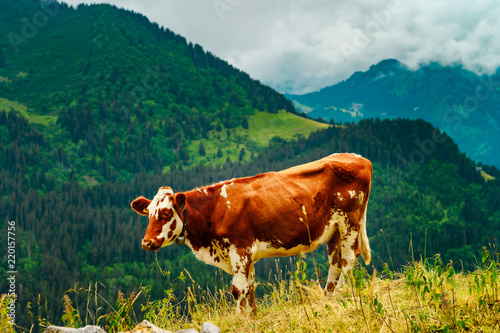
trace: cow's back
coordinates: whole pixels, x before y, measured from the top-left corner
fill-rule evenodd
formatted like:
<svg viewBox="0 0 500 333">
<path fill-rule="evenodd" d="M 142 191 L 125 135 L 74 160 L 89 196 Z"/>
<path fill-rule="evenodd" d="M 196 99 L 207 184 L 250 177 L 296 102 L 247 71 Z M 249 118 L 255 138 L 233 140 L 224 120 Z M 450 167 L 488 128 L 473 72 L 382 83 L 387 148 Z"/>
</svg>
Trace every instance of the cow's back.
<svg viewBox="0 0 500 333">
<path fill-rule="evenodd" d="M 354 154 L 335 154 L 316 161 L 281 171 L 263 174 L 253 177 L 237 179 L 223 184 L 222 197 L 219 201 L 221 231 L 231 237 L 242 246 L 249 246 L 256 240 L 268 244 L 274 248 L 290 249 L 330 235 L 324 235 L 326 226 L 332 217 L 332 212 L 344 212 L 361 211 L 370 190 L 371 172 L 371 162 Z"/>
</svg>

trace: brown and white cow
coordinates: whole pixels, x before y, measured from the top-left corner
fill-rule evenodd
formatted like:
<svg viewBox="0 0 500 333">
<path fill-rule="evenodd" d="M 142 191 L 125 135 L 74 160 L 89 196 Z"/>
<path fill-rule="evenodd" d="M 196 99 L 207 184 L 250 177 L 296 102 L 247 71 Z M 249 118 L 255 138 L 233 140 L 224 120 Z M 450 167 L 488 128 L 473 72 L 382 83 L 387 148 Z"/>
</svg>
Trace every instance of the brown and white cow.
<svg viewBox="0 0 500 333">
<path fill-rule="evenodd" d="M 152 201 L 140 196 L 130 204 L 138 214 L 149 216 L 149 224 L 142 242 L 142 248 L 153 251 L 177 242 L 186 244 L 200 259 L 233 275 L 232 292 L 237 302 L 237 312 L 246 307 L 246 299 L 248 295 L 250 305 L 255 313 L 255 282 L 254 263 L 263 257 L 290 256 L 312 251 L 326 242 L 329 255 L 329 272 L 325 290 L 327 294 L 333 292 L 342 273 L 352 269 L 358 256 L 362 254 L 367 264 L 372 260 L 366 230 L 366 210 L 371 186 L 372 168 L 370 161 L 355 154 L 334 154 L 320 160 L 277 172 L 271 172 L 250 177 L 229 180 L 224 182 L 182 193 L 174 193 L 170 187 L 161 187 Z"/>
</svg>

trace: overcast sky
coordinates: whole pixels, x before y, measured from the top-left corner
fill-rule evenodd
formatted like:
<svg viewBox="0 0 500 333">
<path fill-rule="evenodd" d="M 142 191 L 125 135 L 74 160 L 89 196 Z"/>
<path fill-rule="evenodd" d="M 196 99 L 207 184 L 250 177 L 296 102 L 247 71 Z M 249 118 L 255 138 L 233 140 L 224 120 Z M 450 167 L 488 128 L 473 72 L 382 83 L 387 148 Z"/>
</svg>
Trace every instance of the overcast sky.
<svg viewBox="0 0 500 333">
<path fill-rule="evenodd" d="M 462 64 L 468 69 L 481 73 L 493 73 L 500 65 L 500 0 L 388 0 L 145 0 L 92 0 L 85 3 L 109 3 L 144 14 L 151 20 L 181 35 L 249 74 L 254 78 L 282 92 L 293 93 L 303 93 L 317 90 L 345 79 L 356 71 L 365 71 L 373 64 L 388 58 L 395 58 L 414 68 L 432 61 L 437 61 L 446 64 Z M 84 1 L 68 0 L 68 4 L 75 5 Z"/>
</svg>

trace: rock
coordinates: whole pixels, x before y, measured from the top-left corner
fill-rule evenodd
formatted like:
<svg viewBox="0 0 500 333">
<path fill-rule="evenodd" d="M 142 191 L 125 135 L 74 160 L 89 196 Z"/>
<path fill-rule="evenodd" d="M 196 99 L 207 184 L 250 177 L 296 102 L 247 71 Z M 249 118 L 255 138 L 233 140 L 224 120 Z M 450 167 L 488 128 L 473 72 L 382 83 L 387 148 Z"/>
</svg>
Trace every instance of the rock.
<svg viewBox="0 0 500 333">
<path fill-rule="evenodd" d="M 70 328 L 54 326 L 49 326 L 43 333 L 106 333 L 103 329 L 98 326 L 89 325 L 82 328 Z M 118 333 L 172 333 L 172 331 L 164 330 L 159 328 L 148 321 L 145 320 L 140 323 L 134 328 L 131 331 L 121 332 Z M 220 333 L 220 329 L 215 325 L 208 322 L 204 322 L 201 329 L 201 333 Z M 175 332 L 178 333 L 200 333 L 195 329 L 185 329 Z"/>
<path fill-rule="evenodd" d="M 82 328 L 70 328 L 54 326 L 50 326 L 43 332 L 46 333 L 106 333 L 103 329 L 98 326 L 92 325 L 88 325 Z"/>
<path fill-rule="evenodd" d="M 130 331 L 124 332 L 119 332 L 122 333 L 173 333 L 170 331 L 164 330 L 159 328 L 150 322 L 146 320 L 143 320 L 143 321 Z"/>
<path fill-rule="evenodd" d="M 207 322 L 204 322 L 201 329 L 201 333 L 220 333 L 220 329 L 215 325 L 211 323 Z"/>
</svg>

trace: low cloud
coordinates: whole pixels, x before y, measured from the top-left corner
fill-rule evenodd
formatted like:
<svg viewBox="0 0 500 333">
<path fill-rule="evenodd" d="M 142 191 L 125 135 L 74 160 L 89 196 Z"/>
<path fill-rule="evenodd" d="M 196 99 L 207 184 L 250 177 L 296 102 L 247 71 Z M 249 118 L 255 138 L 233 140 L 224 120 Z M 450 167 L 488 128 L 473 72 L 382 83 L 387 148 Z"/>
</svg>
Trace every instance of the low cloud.
<svg viewBox="0 0 500 333">
<path fill-rule="evenodd" d="M 445 65 L 461 64 L 468 69 L 480 73 L 491 73 L 500 67 L 500 19 L 500 3 L 496 0 L 483 0 L 475 2 L 468 0 L 423 0 L 419 1 L 399 0 L 365 0 L 339 1 L 323 0 L 301 1 L 275 0 L 271 2 L 262 0 L 121 0 L 97 1 L 92 2 L 106 2 L 144 14 L 151 20 L 170 29 L 250 74 L 254 78 L 283 92 L 292 93 L 303 93 L 316 90 L 348 78 L 353 72 L 367 70 L 371 65 L 388 58 L 398 59 L 412 68 L 431 62 L 439 62 Z M 76 4 L 82 1 L 72 0 L 68 4 Z"/>
</svg>

